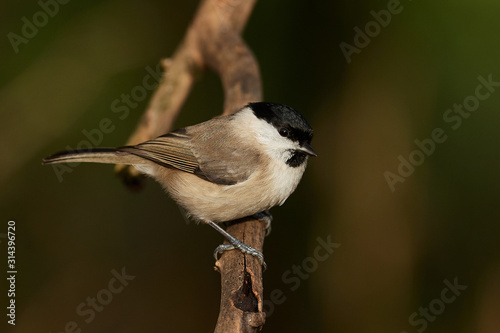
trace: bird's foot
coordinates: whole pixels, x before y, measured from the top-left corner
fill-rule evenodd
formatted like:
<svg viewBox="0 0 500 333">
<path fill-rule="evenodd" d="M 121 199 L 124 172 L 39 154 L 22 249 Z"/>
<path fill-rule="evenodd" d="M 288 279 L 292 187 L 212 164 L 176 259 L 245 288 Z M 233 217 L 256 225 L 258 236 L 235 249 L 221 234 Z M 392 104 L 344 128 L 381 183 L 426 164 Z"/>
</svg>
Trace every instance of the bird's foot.
<svg viewBox="0 0 500 333">
<path fill-rule="evenodd" d="M 231 235 L 215 223 L 209 220 L 208 223 L 211 226 L 224 236 L 231 244 L 224 244 L 220 245 L 216 248 L 214 252 L 214 256 L 216 261 L 218 260 L 218 255 L 223 253 L 224 251 L 236 249 L 240 250 L 244 254 L 249 254 L 257 258 L 262 266 L 263 266 L 265 271 L 267 266 L 264 260 L 264 256 L 261 252 L 246 244 Z"/>
<path fill-rule="evenodd" d="M 235 238 L 236 242 L 229 244 L 222 244 L 217 247 L 214 251 L 214 257 L 217 262 L 218 260 L 218 256 L 224 252 L 230 250 L 238 249 L 244 254 L 249 254 L 257 258 L 260 264 L 263 266 L 264 270 L 267 268 L 264 258 L 263 254 L 259 251 L 248 245 L 240 241 Z"/>
</svg>

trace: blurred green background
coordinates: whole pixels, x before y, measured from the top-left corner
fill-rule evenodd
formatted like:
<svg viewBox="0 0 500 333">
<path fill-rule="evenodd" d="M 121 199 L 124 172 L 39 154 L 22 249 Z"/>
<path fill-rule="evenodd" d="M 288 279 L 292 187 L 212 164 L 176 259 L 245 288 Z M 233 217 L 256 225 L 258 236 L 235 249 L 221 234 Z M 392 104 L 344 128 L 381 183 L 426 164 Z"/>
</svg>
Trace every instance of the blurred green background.
<svg viewBox="0 0 500 333">
<path fill-rule="evenodd" d="M 500 86 L 480 87 L 480 77 L 500 83 L 500 4 L 496 1 L 315 1 L 264 1 L 258 2 L 243 35 L 260 62 L 265 100 L 288 104 L 303 113 L 316 131 L 313 145 L 319 156 L 311 161 L 300 185 L 284 206 L 272 209 L 274 220 L 271 234 L 264 243 L 268 268 L 264 276 L 268 332 L 500 332 L 500 182 L 499 157 Z M 7 284 L 1 279 L 2 324 L 10 332 L 64 332 L 79 329 L 83 332 L 213 332 L 219 308 L 220 276 L 213 269 L 212 251 L 223 239 L 208 227 L 185 222 L 178 208 L 152 180 L 141 193 L 130 193 L 114 175 L 112 165 L 80 165 L 58 178 L 51 166 L 40 166 L 41 158 L 69 146 L 74 148 L 107 117 L 114 129 L 102 135 L 100 146 L 123 146 L 147 105 L 149 95 L 140 97 L 127 114 L 113 112 L 113 102 L 142 84 L 144 77 L 175 50 L 197 7 L 198 1 L 72 1 L 60 5 L 57 13 L 44 22 L 38 1 L 1 1 L 0 86 L 0 157 L 1 267 L 6 267 L 6 221 L 16 220 L 17 245 L 16 326 L 6 325 Z M 222 112 L 222 89 L 217 76 L 208 72 L 201 76 L 175 125 L 181 127 L 208 119 Z M 425 156 L 414 140 L 429 143 L 433 131 L 440 128 L 446 136 L 444 143 L 434 143 L 434 151 Z M 411 158 L 419 165 L 390 187 L 384 174 L 398 175 L 398 166 Z M 119 293 L 108 292 L 114 271 L 122 272 L 122 267 L 132 279 Z M 12 42 L 14 34 L 23 38 L 23 18 L 33 22 L 34 17 L 42 23 L 38 31 L 24 31 L 33 37 Z M 465 102 L 471 111 L 462 111 L 460 127 L 453 108 Z M 316 248 L 328 240 L 337 244 L 332 254 Z M 107 304 L 91 315 L 89 297 Z M 360 46 L 346 59 L 340 45 L 355 47 Z M 358 33 L 369 29 L 365 38 Z M 474 97 L 479 90 L 483 100 Z"/>
</svg>

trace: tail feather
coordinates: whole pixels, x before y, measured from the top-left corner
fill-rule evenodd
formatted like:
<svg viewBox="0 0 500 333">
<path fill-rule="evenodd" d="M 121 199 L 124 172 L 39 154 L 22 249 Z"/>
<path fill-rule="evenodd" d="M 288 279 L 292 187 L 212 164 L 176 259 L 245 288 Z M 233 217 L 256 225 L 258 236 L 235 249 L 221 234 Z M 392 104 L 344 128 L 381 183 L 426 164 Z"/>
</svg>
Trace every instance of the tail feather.
<svg viewBox="0 0 500 333">
<path fill-rule="evenodd" d="M 87 162 L 117 164 L 123 164 L 132 165 L 145 164 L 145 160 L 137 156 L 124 152 L 118 151 L 114 148 L 91 148 L 93 149 L 68 151 L 62 151 L 54 154 L 46 158 L 44 158 L 42 164 L 46 165 L 49 164 L 62 163 Z"/>
</svg>

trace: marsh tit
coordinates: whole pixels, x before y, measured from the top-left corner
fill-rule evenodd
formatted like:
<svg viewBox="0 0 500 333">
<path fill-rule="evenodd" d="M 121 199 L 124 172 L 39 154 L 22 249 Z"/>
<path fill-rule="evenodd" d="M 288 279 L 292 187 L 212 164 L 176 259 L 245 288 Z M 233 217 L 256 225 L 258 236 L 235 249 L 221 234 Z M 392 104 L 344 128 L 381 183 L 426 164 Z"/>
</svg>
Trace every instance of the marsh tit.
<svg viewBox="0 0 500 333">
<path fill-rule="evenodd" d="M 205 122 L 177 130 L 137 145 L 114 148 L 96 148 L 88 150 L 59 152 L 44 159 L 43 164 L 82 162 L 108 163 L 131 165 L 141 172 L 152 177 L 160 183 L 177 203 L 187 211 L 188 215 L 197 220 L 208 224 L 225 236 L 231 244 L 219 246 L 215 252 L 215 256 L 225 250 L 237 248 L 243 252 L 256 256 L 263 263 L 263 255 L 258 251 L 236 239 L 216 224 L 226 222 L 260 213 L 278 205 L 282 205 L 297 186 L 305 170 L 308 157 L 317 155 L 310 145 L 313 134 L 313 130 L 304 117 L 289 106 L 273 103 L 259 102 L 249 104 L 233 114 L 225 116 L 219 116 Z"/>
</svg>

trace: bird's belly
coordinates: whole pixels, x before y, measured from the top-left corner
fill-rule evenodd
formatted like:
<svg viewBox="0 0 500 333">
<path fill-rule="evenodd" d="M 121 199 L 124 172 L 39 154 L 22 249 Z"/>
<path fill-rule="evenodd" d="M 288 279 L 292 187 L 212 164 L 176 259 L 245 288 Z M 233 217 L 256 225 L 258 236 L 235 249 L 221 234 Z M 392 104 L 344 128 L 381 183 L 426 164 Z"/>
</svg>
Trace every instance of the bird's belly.
<svg viewBox="0 0 500 333">
<path fill-rule="evenodd" d="M 275 170 L 267 176 L 257 174 L 252 176 L 246 181 L 234 185 L 222 186 L 204 180 L 194 175 L 182 172 L 173 172 L 166 182 L 161 182 L 178 204 L 184 207 L 191 216 L 202 221 L 224 222 L 252 215 L 282 204 L 295 189 L 302 175 L 304 168 L 286 168 L 282 170 Z"/>
</svg>

